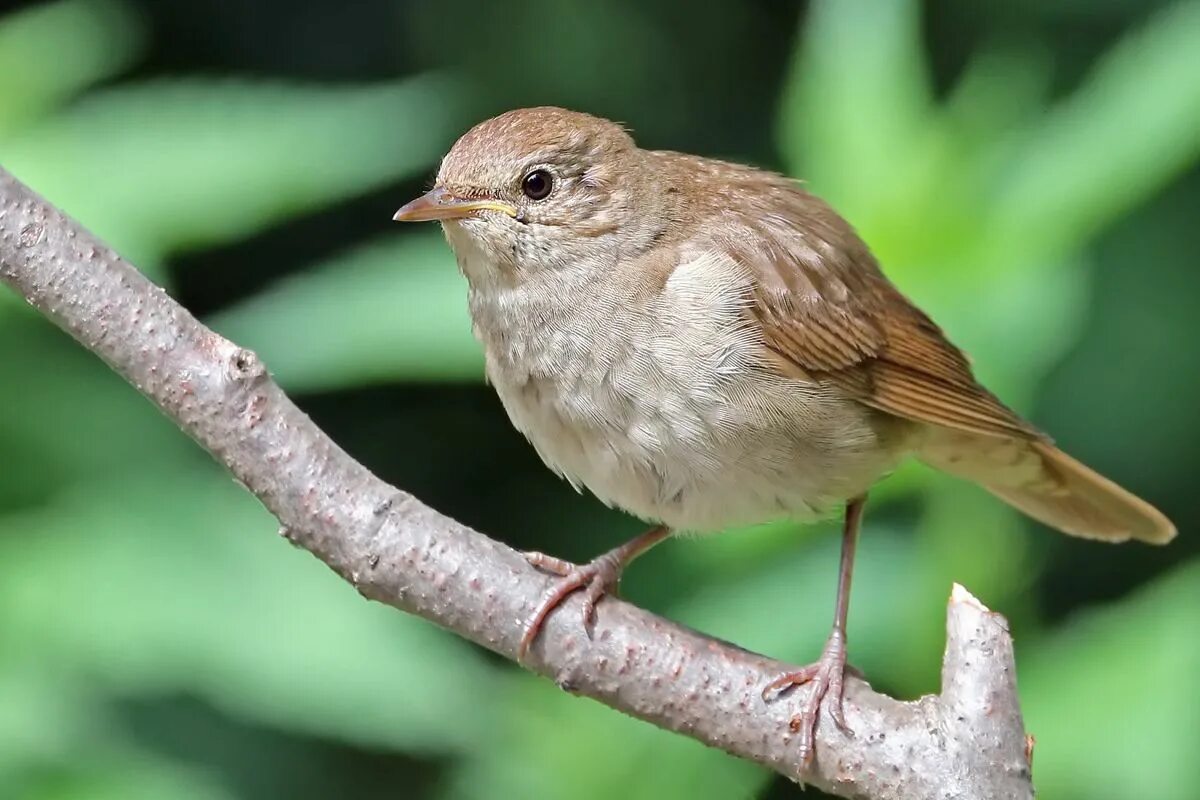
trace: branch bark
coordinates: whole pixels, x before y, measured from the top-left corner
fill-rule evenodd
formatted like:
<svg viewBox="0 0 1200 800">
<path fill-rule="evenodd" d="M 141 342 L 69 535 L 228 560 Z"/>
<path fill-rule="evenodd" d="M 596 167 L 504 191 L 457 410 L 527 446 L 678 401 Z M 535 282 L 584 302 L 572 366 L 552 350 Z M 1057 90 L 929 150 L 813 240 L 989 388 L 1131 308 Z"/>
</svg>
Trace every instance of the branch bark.
<svg viewBox="0 0 1200 800">
<path fill-rule="evenodd" d="M 335 444 L 276 385 L 256 355 L 209 330 L 108 247 L 0 168 L 0 279 L 119 373 L 227 468 L 280 520 L 282 534 L 320 559 L 366 597 L 421 616 L 510 659 L 515 657 L 522 624 L 549 584 L 520 554 L 438 513 L 376 477 Z M 601 602 L 593 641 L 580 630 L 578 596 L 550 618 L 526 665 L 564 688 L 846 798 L 1032 798 L 1029 757 L 1017 696 L 1012 644 L 1005 622 L 956 585 L 950 600 L 942 694 L 902 703 L 874 692 L 865 682 L 849 677 L 844 710 L 853 738 L 826 724 L 819 726 L 815 765 L 806 773 L 800 769 L 790 727 L 798 698 L 763 703 L 758 690 L 787 666 L 702 635 L 613 598 Z"/>
</svg>

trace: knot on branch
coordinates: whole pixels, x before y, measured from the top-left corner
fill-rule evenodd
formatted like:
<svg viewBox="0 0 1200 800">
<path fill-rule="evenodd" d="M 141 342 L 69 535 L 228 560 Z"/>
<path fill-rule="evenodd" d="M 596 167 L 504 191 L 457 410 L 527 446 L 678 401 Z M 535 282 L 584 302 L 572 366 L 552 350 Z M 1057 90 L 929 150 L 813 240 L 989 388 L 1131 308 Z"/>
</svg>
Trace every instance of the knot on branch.
<svg viewBox="0 0 1200 800">
<path fill-rule="evenodd" d="M 236 347 L 227 360 L 229 377 L 235 382 L 247 385 L 253 384 L 268 376 L 267 369 L 254 351 L 243 347 Z"/>
</svg>

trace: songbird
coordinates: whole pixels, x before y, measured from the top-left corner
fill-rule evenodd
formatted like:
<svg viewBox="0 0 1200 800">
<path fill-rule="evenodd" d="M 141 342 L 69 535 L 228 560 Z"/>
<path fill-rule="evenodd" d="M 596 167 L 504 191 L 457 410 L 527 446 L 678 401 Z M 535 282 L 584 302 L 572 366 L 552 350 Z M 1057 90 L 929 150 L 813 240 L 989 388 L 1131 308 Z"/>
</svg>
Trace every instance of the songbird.
<svg viewBox="0 0 1200 800">
<path fill-rule="evenodd" d="M 852 226 L 821 200 L 782 175 L 693 155 L 640 149 L 625 128 L 604 119 L 551 106 L 511 111 L 478 124 L 459 139 L 441 162 L 434 189 L 398 210 L 395 221 L 439 220 L 467 282 L 473 329 L 485 352 L 486 372 L 511 420 L 554 472 L 655 527 L 581 567 L 537 552 L 527 555 L 532 564 L 560 576 L 526 625 L 522 658 L 551 611 L 575 590 L 585 590 L 585 629 L 602 594 L 613 590 L 625 565 L 675 531 L 704 532 L 780 519 L 812 520 L 844 507 L 842 552 L 832 630 L 817 662 L 781 676 L 764 688 L 764 699 L 794 684 L 814 684 L 801 709 L 800 759 L 810 761 L 822 701 L 831 720 L 845 730 L 842 705 L 847 609 L 857 535 L 868 489 L 909 454 L 945 472 L 973 481 L 1034 519 L 1068 534 L 1108 541 L 1168 542 L 1177 531 L 1163 513 L 1067 455 L 975 380 L 967 359 L 934 322 L 892 285 Z"/>
</svg>

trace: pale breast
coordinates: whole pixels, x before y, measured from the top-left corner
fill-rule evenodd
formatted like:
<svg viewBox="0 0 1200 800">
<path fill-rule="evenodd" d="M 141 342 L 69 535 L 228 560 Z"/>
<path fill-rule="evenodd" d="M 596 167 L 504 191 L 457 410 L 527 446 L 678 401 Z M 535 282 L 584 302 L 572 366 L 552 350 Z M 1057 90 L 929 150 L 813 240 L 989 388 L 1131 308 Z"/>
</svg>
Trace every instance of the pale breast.
<svg viewBox="0 0 1200 800">
<path fill-rule="evenodd" d="M 577 487 L 586 487 L 604 502 L 679 529 L 705 531 L 785 517 L 807 519 L 862 491 L 893 466 L 903 451 L 898 430 L 879 414 L 844 398 L 834 387 L 779 376 L 761 364 L 761 345 L 742 308 L 750 295 L 746 277 L 735 264 L 709 252 L 685 258 L 653 292 L 633 276 L 609 275 L 604 293 L 589 276 L 559 274 L 530 278 L 518 286 L 472 285 L 471 306 L 476 334 L 485 347 L 487 371 L 514 425 L 526 435 L 547 464 Z"/>
</svg>

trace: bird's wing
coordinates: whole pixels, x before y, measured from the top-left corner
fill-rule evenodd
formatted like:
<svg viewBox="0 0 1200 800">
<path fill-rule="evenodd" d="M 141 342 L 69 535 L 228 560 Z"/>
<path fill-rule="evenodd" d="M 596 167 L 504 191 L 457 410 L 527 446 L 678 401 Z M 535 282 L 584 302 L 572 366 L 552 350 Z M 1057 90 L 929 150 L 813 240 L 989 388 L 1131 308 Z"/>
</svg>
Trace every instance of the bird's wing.
<svg viewBox="0 0 1200 800">
<path fill-rule="evenodd" d="M 900 417 L 974 433 L 1042 440 L 1044 436 L 999 401 L 975 380 L 966 356 L 948 341 L 938 326 L 906 298 L 883 275 L 870 252 L 848 224 L 820 200 L 791 186 L 764 195 L 763 204 L 748 215 L 729 221 L 723 243 L 752 274 L 757 302 L 748 305 L 760 324 L 772 361 L 786 372 L 829 381 L 863 403 Z"/>
</svg>

